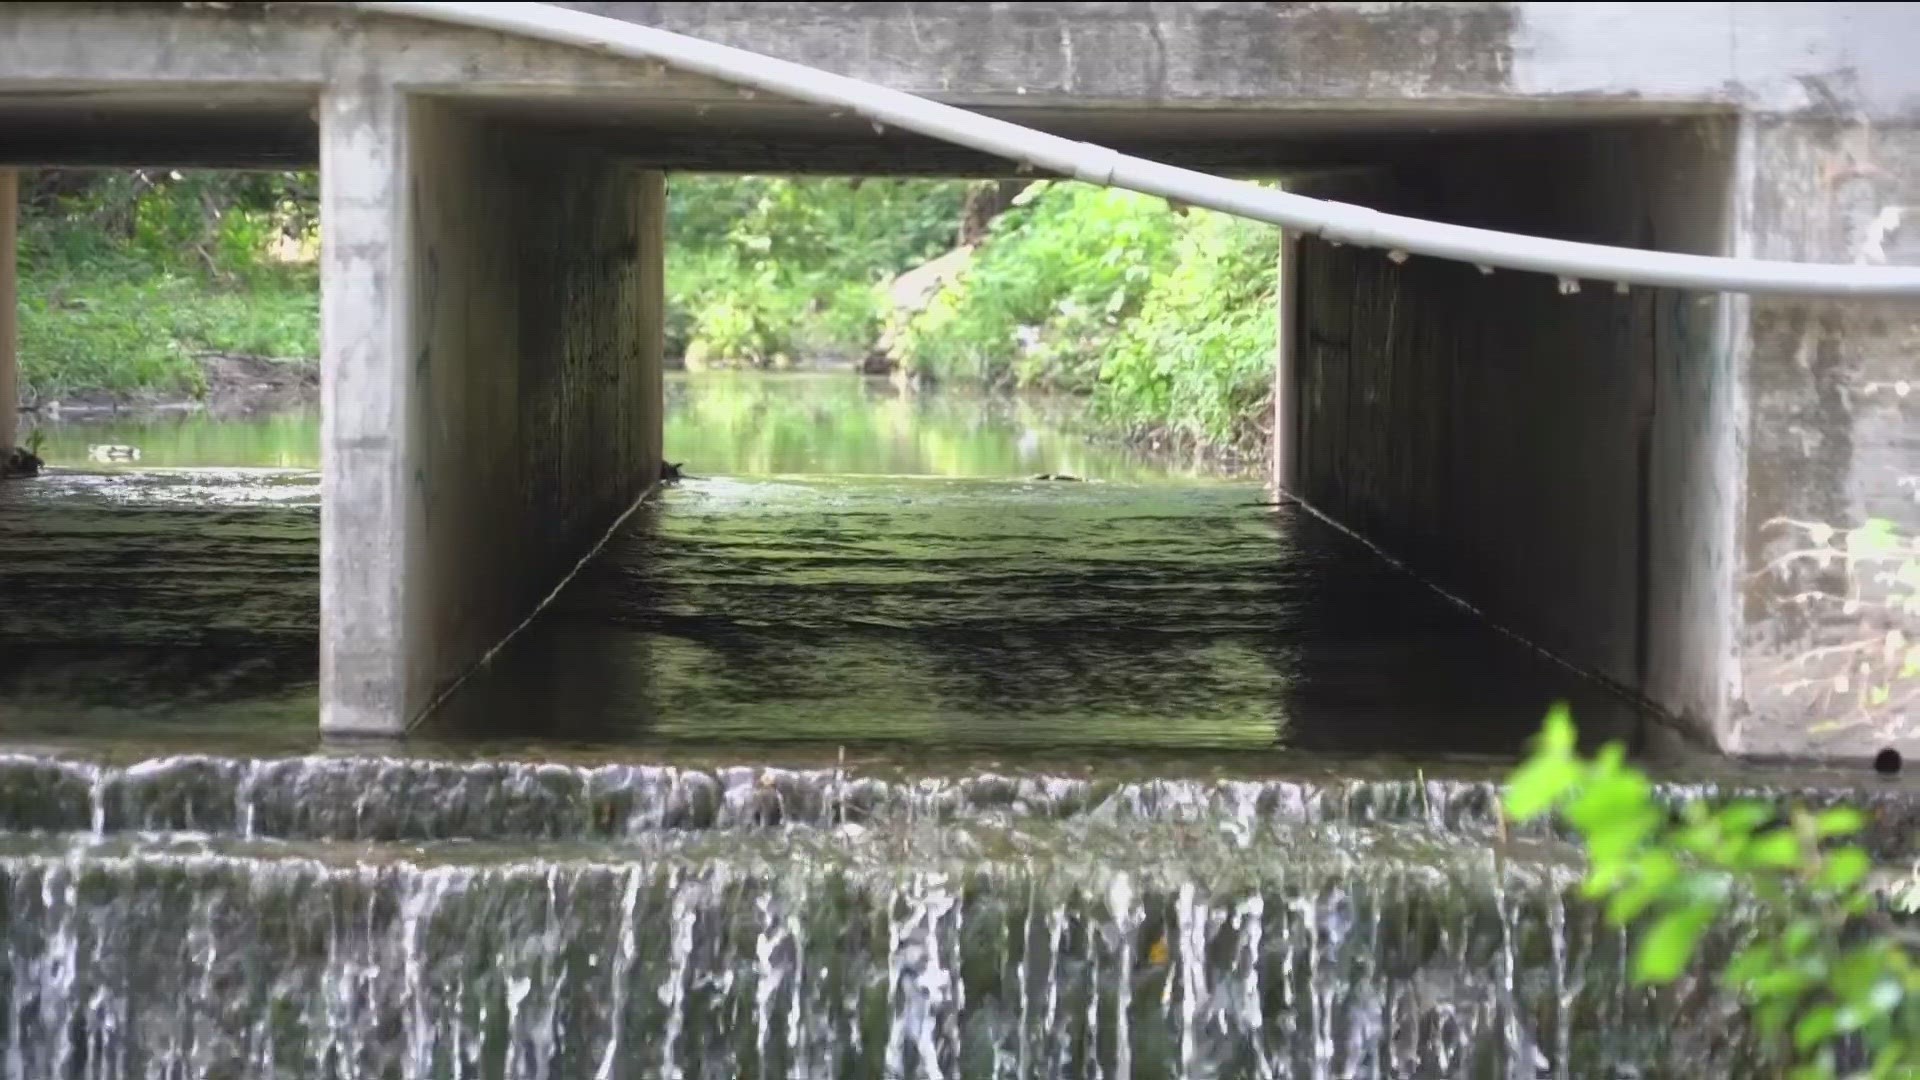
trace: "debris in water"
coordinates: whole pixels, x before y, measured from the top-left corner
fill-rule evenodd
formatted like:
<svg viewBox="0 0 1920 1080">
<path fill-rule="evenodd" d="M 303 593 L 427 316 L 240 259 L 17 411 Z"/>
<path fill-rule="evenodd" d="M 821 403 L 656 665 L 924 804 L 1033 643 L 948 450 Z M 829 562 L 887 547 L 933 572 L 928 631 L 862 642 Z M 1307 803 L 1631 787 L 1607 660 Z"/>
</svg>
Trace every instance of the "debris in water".
<svg viewBox="0 0 1920 1080">
<path fill-rule="evenodd" d="M 36 476 L 44 465 L 44 461 L 28 449 L 16 447 L 8 452 L 4 459 L 0 459 L 0 480 L 30 478 Z"/>
<path fill-rule="evenodd" d="M 1047 473 L 1042 473 L 1031 478 L 1035 481 L 1052 481 L 1075 482 L 1082 482 L 1082 478 L 1077 477 L 1065 474 Z"/>
<path fill-rule="evenodd" d="M 1892 747 L 1887 747 L 1880 750 L 1875 756 L 1873 764 L 1876 772 L 1885 776 L 1892 776 L 1899 773 L 1903 764 L 1902 756 L 1898 750 Z"/>
</svg>

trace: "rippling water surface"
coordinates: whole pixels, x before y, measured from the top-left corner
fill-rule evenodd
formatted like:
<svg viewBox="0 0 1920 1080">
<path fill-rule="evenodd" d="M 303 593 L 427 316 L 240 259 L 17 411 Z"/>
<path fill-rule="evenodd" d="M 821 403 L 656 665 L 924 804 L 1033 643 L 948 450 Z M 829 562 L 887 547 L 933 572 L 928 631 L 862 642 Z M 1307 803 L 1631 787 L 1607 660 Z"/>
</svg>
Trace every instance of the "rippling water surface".
<svg viewBox="0 0 1920 1080">
<path fill-rule="evenodd" d="M 1577 854 L 1550 831 L 1504 829 L 1495 810 L 1499 776 L 1552 699 L 1570 697 L 1589 733 L 1637 734 L 1633 711 L 1436 597 L 1330 527 L 1262 490 L 1086 443 L 1058 404 L 902 395 L 852 376 L 711 376 L 674 380 L 667 445 L 692 477 L 642 510 L 539 619 L 407 745 L 320 745 L 315 735 L 318 489 L 303 421 L 228 431 L 199 420 L 57 431 L 44 479 L 0 488 L 0 1079 L 201 1077 L 428 1078 L 805 1077 L 1125 1078 L 1738 1076 L 1767 1074 L 1767 1049 L 1704 979 L 1653 992 L 1625 979 L 1625 941 L 1573 895 Z M 1685 767 L 1667 797 L 1746 792 L 1865 802 L 1880 855 L 1909 856 L 1913 799 L 1898 785 L 1855 791 L 1834 777 Z M 98 442 L 141 444 L 139 464 L 91 462 Z M 1738 910 L 1710 954 L 1732 947 L 1747 916 Z"/>
<path fill-rule="evenodd" d="M 1372 754 L 1513 750 L 1556 695 L 1576 698 L 1589 725 L 1630 725 L 1621 706 L 1461 613 L 1301 510 L 1276 507 L 1259 484 L 1186 478 L 1061 433 L 1041 407 L 979 398 L 907 398 L 854 377 L 721 375 L 677 381 L 668 446 L 693 477 L 645 508 L 530 631 L 460 693 L 429 735 L 615 744 L 755 742 L 1253 750 L 1303 748 Z M 185 456 L 151 427 L 141 464 L 82 471 L 85 433 L 68 433 L 48 478 L 0 490 L 0 544 L 19 555 L 0 567 L 0 594 L 7 597 L 0 696 L 8 733 L 41 737 L 201 735 L 299 744 L 312 738 L 315 670 L 317 484 L 311 471 L 153 465 Z M 179 444 L 242 446 L 179 423 Z M 824 467 L 888 475 L 805 475 Z M 286 456 L 286 447 L 267 440 L 262 456 Z"/>
</svg>

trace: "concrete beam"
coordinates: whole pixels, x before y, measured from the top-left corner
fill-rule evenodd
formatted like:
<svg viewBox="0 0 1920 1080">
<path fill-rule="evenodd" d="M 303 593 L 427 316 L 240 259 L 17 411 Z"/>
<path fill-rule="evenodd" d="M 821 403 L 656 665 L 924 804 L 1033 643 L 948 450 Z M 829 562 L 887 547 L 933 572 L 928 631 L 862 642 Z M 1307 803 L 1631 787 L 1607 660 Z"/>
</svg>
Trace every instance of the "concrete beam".
<svg viewBox="0 0 1920 1080">
<path fill-rule="evenodd" d="M 1236 168 L 1235 146 L 1281 147 L 1284 163 L 1301 163 L 1324 143 L 1749 110 L 1791 115 L 1852 110 L 1876 120 L 1915 114 L 1920 84 L 1899 45 L 1920 30 L 1920 16 L 1901 6 L 1856 4 L 1186 4 L 1030 3 L 600 3 L 575 6 L 780 56 L 1125 150 L 1182 156 L 1200 167 Z M 992 165 L 875 134 L 852 112 L 814 108 L 651 65 L 413 19 L 365 16 L 328 5 L 180 5 L 55 3 L 0 5 L 0 131 L 0 161 L 107 164 L 134 161 L 277 165 L 310 152 L 312 107 L 321 90 L 377 71 L 381 80 L 414 91 L 471 99 L 535 125 L 575 124 L 646 155 L 648 167 L 733 169 L 975 171 Z"/>
<path fill-rule="evenodd" d="M 1402 107 L 1531 98 L 1545 111 L 1613 110 L 1625 115 L 1680 102 L 1794 113 L 1845 104 L 1877 117 L 1910 110 L 1920 102 L 1920 84 L 1906 46 L 1920 30 L 1920 13 L 1905 6 L 1862 3 L 1694 3 L 1660 6 L 1635 3 L 1088 3 L 1054 0 L 1009 4 L 831 1 L 782 3 L 594 0 L 563 5 L 773 55 L 894 87 L 977 104 L 1037 104 L 1066 100 L 1101 109 L 1151 102 L 1162 108 L 1310 109 L 1327 102 L 1393 101 Z"/>
<path fill-rule="evenodd" d="M 19 376 L 17 272 L 18 172 L 0 168 L 0 457 L 4 457 L 18 442 Z"/>
</svg>

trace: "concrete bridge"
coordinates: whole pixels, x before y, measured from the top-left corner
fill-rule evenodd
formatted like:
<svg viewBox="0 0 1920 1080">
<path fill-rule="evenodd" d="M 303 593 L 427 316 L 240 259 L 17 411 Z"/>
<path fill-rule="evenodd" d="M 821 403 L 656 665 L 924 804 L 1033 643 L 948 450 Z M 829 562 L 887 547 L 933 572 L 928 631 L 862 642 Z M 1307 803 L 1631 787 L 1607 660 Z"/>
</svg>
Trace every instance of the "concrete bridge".
<svg viewBox="0 0 1920 1080">
<path fill-rule="evenodd" d="M 660 458 L 663 183 L 672 170 L 993 174 L 1006 164 L 841 115 L 644 64 L 491 34 L 316 5 L 0 4 L 0 165 L 313 165 L 321 168 L 324 304 L 323 728 L 332 733 L 398 733 L 519 622 L 650 485 Z M 1530 640 L 1656 705 L 1683 728 L 1733 754 L 1853 757 L 1890 744 L 1916 750 L 1920 568 L 1906 557 L 1920 521 L 1919 312 L 1913 305 L 1585 288 L 1568 296 L 1550 278 L 1300 241 L 1289 242 L 1278 386 L 1276 481 Z M 1452 222 L 1662 250 L 1834 262 L 1920 262 L 1920 233 L 1901 221 L 1920 201 L 1920 12 L 1900 4 L 1042 3 L 622 3 L 569 5 L 795 60 L 1174 163 L 1238 173 L 1287 173 L 1299 190 Z"/>
</svg>

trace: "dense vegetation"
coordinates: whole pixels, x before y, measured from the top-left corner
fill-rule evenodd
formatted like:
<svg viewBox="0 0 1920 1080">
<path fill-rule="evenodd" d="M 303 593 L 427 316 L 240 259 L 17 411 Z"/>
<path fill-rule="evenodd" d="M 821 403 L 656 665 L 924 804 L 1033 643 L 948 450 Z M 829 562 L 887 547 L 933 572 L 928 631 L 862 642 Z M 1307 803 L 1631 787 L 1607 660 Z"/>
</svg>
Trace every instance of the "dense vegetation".
<svg viewBox="0 0 1920 1080">
<path fill-rule="evenodd" d="M 1278 235 L 1268 226 L 1201 211 L 1177 213 L 1159 198 L 1071 183 L 1040 183 L 1029 189 L 994 225 L 991 235 L 967 269 L 899 327 L 893 351 L 907 370 L 937 378 L 1092 392 L 1102 415 L 1133 428 L 1191 441 L 1248 446 L 1264 438 L 1274 358 Z"/>
<path fill-rule="evenodd" d="M 219 353 L 307 359 L 318 355 L 317 271 L 314 262 L 316 188 L 311 173 L 71 173 L 50 171 L 30 175 L 23 185 L 20 262 L 20 335 L 23 393 L 30 397 L 56 397 L 79 391 L 181 393 L 201 390 L 202 376 L 195 354 Z"/>
<path fill-rule="evenodd" d="M 1269 228 L 1203 212 L 1176 213 L 1160 200 L 1073 183 L 991 184 L 930 180 L 675 177 L 669 199 L 668 350 L 693 365 L 778 366 L 801 357 L 869 358 L 887 341 L 886 358 L 914 379 L 1089 393 L 1107 423 L 1166 440 L 1251 446 L 1264 437 L 1273 344 L 1276 234 Z M 201 389 L 200 353 L 312 358 L 318 353 L 316 186 L 311 173 L 42 173 L 29 177 L 22 233 L 22 341 L 24 377 L 29 395 L 58 396 L 78 391 L 180 393 Z M 918 310 L 892 310 L 886 286 L 895 276 L 949 251 L 1017 191 L 1020 196 L 980 235 L 971 259 Z"/>
<path fill-rule="evenodd" d="M 800 356 L 864 356 L 877 337 L 884 312 L 882 284 L 892 276 L 947 250 L 955 241 L 966 185 L 955 181 L 675 177 L 669 186 L 668 352 L 699 362 L 765 365 Z"/>
</svg>

